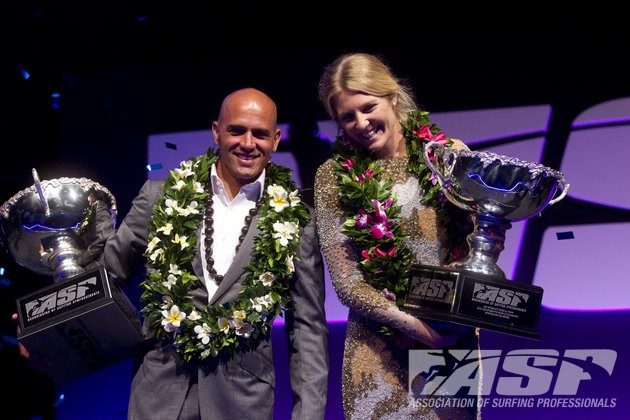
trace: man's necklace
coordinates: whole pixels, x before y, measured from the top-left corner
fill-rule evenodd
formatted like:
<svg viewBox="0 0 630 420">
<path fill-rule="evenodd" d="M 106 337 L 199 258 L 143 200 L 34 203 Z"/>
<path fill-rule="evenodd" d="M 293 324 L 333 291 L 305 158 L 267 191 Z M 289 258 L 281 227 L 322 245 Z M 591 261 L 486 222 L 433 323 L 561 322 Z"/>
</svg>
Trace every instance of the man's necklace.
<svg viewBox="0 0 630 420">
<path fill-rule="evenodd" d="M 225 276 L 218 274 L 214 267 L 213 250 L 212 251 L 214 229 L 213 220 L 213 216 L 214 212 L 213 207 L 213 193 L 210 181 L 207 181 L 207 191 L 209 195 L 205 204 L 204 216 L 205 228 L 205 237 L 204 242 L 206 250 L 206 265 L 209 275 L 214 278 L 219 285 Z M 241 231 L 238 242 L 235 249 L 237 253 L 250 227 L 252 219 L 257 213 L 259 208 L 263 201 L 262 198 L 257 201 L 255 207 L 249 210 L 248 214 L 244 217 L 244 225 Z"/>
</svg>

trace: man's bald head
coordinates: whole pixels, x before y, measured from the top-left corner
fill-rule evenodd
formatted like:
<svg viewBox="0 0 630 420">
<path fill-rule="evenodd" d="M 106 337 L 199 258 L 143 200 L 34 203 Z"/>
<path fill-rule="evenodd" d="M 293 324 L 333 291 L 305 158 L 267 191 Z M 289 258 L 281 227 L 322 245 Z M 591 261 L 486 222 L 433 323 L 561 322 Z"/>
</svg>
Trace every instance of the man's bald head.
<svg viewBox="0 0 630 420">
<path fill-rule="evenodd" d="M 236 110 L 243 110 L 250 109 L 253 111 L 262 111 L 266 113 L 268 117 L 273 121 L 275 127 L 277 124 L 277 108 L 275 102 L 267 95 L 263 92 L 254 88 L 245 88 L 233 92 L 230 94 L 223 100 L 218 119 L 219 124 L 221 124 L 223 118 L 225 118 L 227 114 L 234 112 Z"/>
</svg>

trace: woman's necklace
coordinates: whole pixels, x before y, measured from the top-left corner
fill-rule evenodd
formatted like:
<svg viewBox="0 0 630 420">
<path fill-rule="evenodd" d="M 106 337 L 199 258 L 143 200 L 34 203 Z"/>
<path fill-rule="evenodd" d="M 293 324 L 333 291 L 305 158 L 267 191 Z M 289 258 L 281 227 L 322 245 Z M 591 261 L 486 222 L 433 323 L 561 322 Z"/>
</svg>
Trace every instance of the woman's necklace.
<svg viewBox="0 0 630 420">
<path fill-rule="evenodd" d="M 213 250 L 212 251 L 214 229 L 213 220 L 213 193 L 210 181 L 208 180 L 206 188 L 207 188 L 208 196 L 205 206 L 204 216 L 205 228 L 205 237 L 204 242 L 206 250 L 206 266 L 209 274 L 219 285 L 225 276 L 218 274 L 214 267 Z M 254 208 L 250 209 L 244 220 L 244 224 L 235 249 L 237 253 L 250 227 L 252 219 L 257 213 L 259 208 L 263 201 L 261 197 L 256 203 Z"/>
</svg>

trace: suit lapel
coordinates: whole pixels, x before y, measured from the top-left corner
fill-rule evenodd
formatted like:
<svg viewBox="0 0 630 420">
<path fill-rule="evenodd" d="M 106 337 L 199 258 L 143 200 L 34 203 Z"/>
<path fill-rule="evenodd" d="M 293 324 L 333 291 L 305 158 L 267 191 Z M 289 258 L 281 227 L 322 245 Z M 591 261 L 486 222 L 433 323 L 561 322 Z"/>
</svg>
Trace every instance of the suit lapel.
<svg viewBox="0 0 630 420">
<path fill-rule="evenodd" d="M 240 284 L 239 279 L 243 275 L 245 266 L 252 261 L 252 256 L 253 244 L 254 238 L 260 233 L 257 226 L 258 214 L 256 214 L 251 221 L 250 227 L 238 251 L 235 256 L 233 261 L 225 275 L 218 289 L 210 301 L 210 305 L 217 303 L 231 288 Z"/>
</svg>

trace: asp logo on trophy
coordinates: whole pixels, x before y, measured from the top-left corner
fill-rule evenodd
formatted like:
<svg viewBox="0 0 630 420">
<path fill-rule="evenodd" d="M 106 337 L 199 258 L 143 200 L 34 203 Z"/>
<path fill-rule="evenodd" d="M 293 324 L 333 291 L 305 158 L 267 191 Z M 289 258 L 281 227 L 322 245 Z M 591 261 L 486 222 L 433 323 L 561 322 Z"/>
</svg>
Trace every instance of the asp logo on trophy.
<svg viewBox="0 0 630 420">
<path fill-rule="evenodd" d="M 82 280 L 58 290 L 35 296 L 33 299 L 23 302 L 26 316 L 24 321 L 26 325 L 30 325 L 35 320 L 45 316 L 54 316 L 56 312 L 62 309 L 67 309 L 73 306 L 91 299 L 97 299 L 103 295 L 103 288 L 95 275 L 87 279 Z"/>
</svg>

